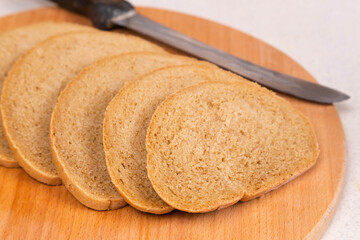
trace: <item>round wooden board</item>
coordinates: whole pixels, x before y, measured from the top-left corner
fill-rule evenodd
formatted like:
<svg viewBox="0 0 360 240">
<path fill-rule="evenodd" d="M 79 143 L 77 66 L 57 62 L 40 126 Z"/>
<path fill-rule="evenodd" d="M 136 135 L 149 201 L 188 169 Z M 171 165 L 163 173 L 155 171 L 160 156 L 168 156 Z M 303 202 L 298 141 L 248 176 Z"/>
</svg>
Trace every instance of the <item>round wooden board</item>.
<svg viewBox="0 0 360 240">
<path fill-rule="evenodd" d="M 129 206 L 118 210 L 101 212 L 88 209 L 75 200 L 63 186 L 49 186 L 41 184 L 31 178 L 21 169 L 7 169 L 0 166 L 0 239 L 169 239 L 319 239 L 332 219 L 337 206 L 344 178 L 345 154 L 345 141 L 341 123 L 334 106 L 313 104 L 285 96 L 293 105 L 311 119 L 317 134 L 321 152 L 317 164 L 305 174 L 275 191 L 271 192 L 260 198 L 244 203 L 240 203 L 225 209 L 205 214 L 190 214 L 177 211 L 161 216 L 142 213 Z M 140 13 L 197 39 L 258 64 L 311 81 L 316 81 L 309 73 L 293 60 L 281 52 L 261 41 L 231 28 L 199 18 L 169 11 L 145 8 L 139 8 Z M 87 19 L 56 8 L 47 8 L 0 18 L 0 31 L 45 20 L 68 21 L 86 24 L 90 24 Z"/>
</svg>

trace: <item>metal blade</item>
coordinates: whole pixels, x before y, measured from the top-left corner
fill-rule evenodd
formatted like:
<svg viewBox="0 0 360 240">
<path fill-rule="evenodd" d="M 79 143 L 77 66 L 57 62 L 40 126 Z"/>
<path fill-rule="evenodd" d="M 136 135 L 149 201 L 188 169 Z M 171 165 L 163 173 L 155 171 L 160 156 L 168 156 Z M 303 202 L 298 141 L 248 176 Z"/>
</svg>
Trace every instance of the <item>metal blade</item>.
<svg viewBox="0 0 360 240">
<path fill-rule="evenodd" d="M 145 35 L 183 51 L 194 56 L 208 61 L 267 87 L 292 96 L 309 101 L 326 104 L 343 101 L 351 97 L 339 91 L 323 86 L 268 69 L 241 59 L 225 52 L 205 44 L 178 32 L 155 22 L 131 10 L 126 16 L 121 15 L 112 19 L 114 24 L 127 28 Z"/>
</svg>

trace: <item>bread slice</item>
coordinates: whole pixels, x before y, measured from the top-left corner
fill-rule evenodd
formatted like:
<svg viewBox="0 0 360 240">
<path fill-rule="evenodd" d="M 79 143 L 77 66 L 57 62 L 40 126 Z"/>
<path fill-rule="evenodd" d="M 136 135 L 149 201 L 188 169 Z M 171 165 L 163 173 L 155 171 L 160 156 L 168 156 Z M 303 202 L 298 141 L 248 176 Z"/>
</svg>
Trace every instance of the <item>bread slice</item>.
<svg viewBox="0 0 360 240">
<path fill-rule="evenodd" d="M 124 197 L 131 205 L 140 210 L 151 213 L 160 214 L 166 213 L 174 209 L 160 199 L 152 187 L 150 182 L 147 177 L 146 164 L 145 135 L 150 119 L 158 104 L 168 95 L 180 89 L 197 83 L 217 79 L 220 75 L 222 79 L 226 76 L 231 81 L 246 81 L 241 78 L 210 65 L 196 65 L 187 65 L 160 69 L 142 77 L 136 81 L 127 85 L 116 95 L 107 108 L 104 120 L 104 127 L 103 138 L 106 161 L 109 173 L 114 184 Z"/>
<path fill-rule="evenodd" d="M 20 165 L 31 176 L 41 182 L 52 185 L 60 184 L 61 181 L 51 159 L 49 139 L 49 129 L 51 114 L 59 93 L 72 78 L 84 67 L 103 57 L 129 52 L 138 51 L 164 52 L 162 48 L 143 39 L 124 33 L 116 33 L 97 31 L 91 32 L 82 32 L 65 34 L 51 38 L 41 43 L 22 56 L 13 66 L 4 83 L 1 100 L 1 111 L 4 131 L 10 146 L 15 154 Z"/>
<path fill-rule="evenodd" d="M 201 84 L 182 90 L 166 99 L 157 109 L 152 117 L 148 130 L 146 143 L 148 175 L 154 189 L 165 202 L 177 209 L 189 212 L 206 212 L 231 205 L 242 199 L 247 200 L 257 196 L 280 185 L 305 171 L 315 164 L 319 152 L 318 145 L 314 131 L 308 119 L 284 100 L 264 88 L 252 83 L 234 83 L 215 82 Z"/>
<path fill-rule="evenodd" d="M 13 63 L 24 53 L 38 43 L 51 36 L 67 32 L 82 31 L 95 31 L 95 29 L 86 26 L 64 22 L 54 23 L 56 22 L 41 22 L 35 24 L 29 25 L 4 32 L 0 34 L 0 94 L 2 89 L 4 81 Z M 6 140 L 1 125 L 0 127 L 0 165 L 7 167 L 19 167 L 18 163 L 15 158 Z"/>
<path fill-rule="evenodd" d="M 88 207 L 98 210 L 110 209 L 112 199 L 117 197 L 117 192 L 112 183 L 108 174 L 103 150 L 102 129 L 106 106 L 114 96 L 126 82 L 131 81 L 140 76 L 162 67 L 187 63 L 198 62 L 194 59 L 167 54 L 143 52 L 138 52 L 109 57 L 98 61 L 94 64 L 86 68 L 72 80 L 68 84 L 60 95 L 54 108 L 52 115 L 50 127 L 50 141 L 54 164 L 65 186 L 71 186 L 68 190 L 81 202 Z M 128 198 L 126 193 L 120 186 L 119 192 L 127 202 L 131 204 L 131 198 Z M 116 184 L 116 172 L 113 176 Z"/>
</svg>

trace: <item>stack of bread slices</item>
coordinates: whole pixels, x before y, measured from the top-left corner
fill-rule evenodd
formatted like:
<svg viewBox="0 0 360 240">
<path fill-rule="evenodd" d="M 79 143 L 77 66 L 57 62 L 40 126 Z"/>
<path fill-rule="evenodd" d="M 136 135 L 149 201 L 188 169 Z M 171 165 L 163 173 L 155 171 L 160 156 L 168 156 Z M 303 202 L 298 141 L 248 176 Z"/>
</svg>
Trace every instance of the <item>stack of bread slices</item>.
<svg viewBox="0 0 360 240">
<path fill-rule="evenodd" d="M 164 214 L 176 209 L 188 212 L 206 212 L 232 205 L 239 201 L 247 201 L 278 187 L 304 172 L 314 165 L 319 154 L 318 145 L 312 125 L 306 117 L 289 103 L 272 92 L 258 85 L 217 67 L 210 63 L 181 55 L 176 51 L 127 32 L 103 32 L 90 27 L 64 22 L 43 22 L 0 33 L 0 88 L 1 92 L 0 165 L 7 167 L 21 167 L 32 177 L 43 184 L 54 185 L 63 184 L 74 197 L 87 207 L 97 210 L 118 209 L 128 204 L 141 211 L 157 214 Z"/>
</svg>

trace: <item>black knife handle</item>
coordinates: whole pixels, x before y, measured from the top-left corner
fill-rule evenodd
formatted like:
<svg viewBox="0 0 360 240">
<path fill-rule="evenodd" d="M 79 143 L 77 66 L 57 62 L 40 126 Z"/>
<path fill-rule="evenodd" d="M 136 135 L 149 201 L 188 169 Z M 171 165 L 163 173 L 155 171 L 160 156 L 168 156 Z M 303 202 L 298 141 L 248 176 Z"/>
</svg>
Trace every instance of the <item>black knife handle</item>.
<svg viewBox="0 0 360 240">
<path fill-rule="evenodd" d="M 111 22 L 113 18 L 129 11 L 134 10 L 133 6 L 129 3 L 125 1 L 121 0 L 50 0 L 56 3 L 61 7 L 80 14 L 84 15 L 88 17 L 92 20 L 93 25 L 97 28 L 104 30 L 108 30 L 112 29 L 115 25 Z"/>
<path fill-rule="evenodd" d="M 90 15 L 90 17 L 94 26 L 100 29 L 105 30 L 109 30 L 116 26 L 113 24 L 113 19 L 120 16 L 123 16 L 131 12 L 135 13 L 135 9 L 134 8 L 129 2 L 122 0 L 94 0 L 94 2 L 91 8 Z"/>
</svg>

